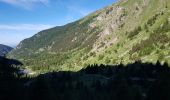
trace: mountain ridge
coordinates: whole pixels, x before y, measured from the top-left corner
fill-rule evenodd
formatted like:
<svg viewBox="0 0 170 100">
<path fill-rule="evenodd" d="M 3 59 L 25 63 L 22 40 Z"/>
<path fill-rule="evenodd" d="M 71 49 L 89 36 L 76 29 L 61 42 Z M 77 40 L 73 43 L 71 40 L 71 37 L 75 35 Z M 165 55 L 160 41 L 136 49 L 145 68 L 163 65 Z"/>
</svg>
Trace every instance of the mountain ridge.
<svg viewBox="0 0 170 100">
<path fill-rule="evenodd" d="M 79 70 L 85 66 L 96 63 L 97 64 L 116 64 L 123 63 L 125 64 L 133 62 L 137 60 L 141 60 L 145 62 L 152 62 L 154 63 L 158 60 L 165 62 L 170 62 L 170 52 L 167 50 L 170 49 L 170 33 L 170 3 L 166 0 L 158 0 L 154 1 L 150 0 L 122 0 L 117 3 L 111 5 L 95 12 L 75 22 L 70 23 L 66 25 L 52 28 L 47 30 L 42 31 L 30 38 L 23 41 L 18 45 L 16 49 L 9 53 L 9 57 L 18 59 L 24 62 L 25 66 L 30 68 L 34 70 L 72 70 L 76 71 Z"/>
<path fill-rule="evenodd" d="M 3 56 L 10 52 L 13 48 L 6 45 L 0 44 L 0 56 Z"/>
</svg>

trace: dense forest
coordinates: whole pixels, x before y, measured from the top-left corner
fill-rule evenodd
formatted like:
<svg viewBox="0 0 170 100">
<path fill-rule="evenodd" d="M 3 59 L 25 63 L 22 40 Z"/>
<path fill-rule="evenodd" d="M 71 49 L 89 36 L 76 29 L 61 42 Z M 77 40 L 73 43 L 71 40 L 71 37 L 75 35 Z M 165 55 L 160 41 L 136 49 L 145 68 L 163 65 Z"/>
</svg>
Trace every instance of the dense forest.
<svg viewBox="0 0 170 100">
<path fill-rule="evenodd" d="M 98 65 L 96 64 L 87 66 L 87 67 L 77 72 L 68 72 L 64 71 L 56 72 L 52 72 L 38 75 L 33 77 L 22 74 L 17 66 L 21 66 L 23 64 L 15 60 L 0 57 L 0 100 L 13 100 L 11 99 L 18 100 L 112 100 L 154 100 L 170 100 L 170 69 L 166 63 L 162 64 L 158 61 L 156 64 L 148 63 L 143 63 L 139 61 L 131 64 L 125 65 L 121 64 L 117 65 Z"/>
</svg>

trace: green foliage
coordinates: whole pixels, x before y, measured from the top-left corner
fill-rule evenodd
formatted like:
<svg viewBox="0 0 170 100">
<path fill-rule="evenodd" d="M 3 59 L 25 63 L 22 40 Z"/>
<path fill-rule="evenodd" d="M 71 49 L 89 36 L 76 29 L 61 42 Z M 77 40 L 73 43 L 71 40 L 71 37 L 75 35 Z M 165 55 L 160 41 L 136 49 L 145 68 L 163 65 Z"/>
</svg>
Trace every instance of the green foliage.
<svg viewBox="0 0 170 100">
<path fill-rule="evenodd" d="M 98 60 L 102 60 L 104 57 L 103 53 L 102 55 L 101 53 L 98 57 Z"/>
<path fill-rule="evenodd" d="M 145 23 L 144 28 L 146 31 L 146 32 L 150 32 L 149 31 L 147 24 L 146 25 Z"/>
<path fill-rule="evenodd" d="M 115 50 L 113 51 L 116 53 L 119 51 Z"/>
<path fill-rule="evenodd" d="M 96 55 L 96 53 L 94 52 L 90 52 L 89 56 L 91 56 L 95 57 Z"/>
<path fill-rule="evenodd" d="M 141 26 L 138 27 L 133 30 L 134 31 L 129 32 L 128 37 L 129 38 L 131 39 L 138 34 L 140 34 L 138 33 L 142 30 Z"/>
<path fill-rule="evenodd" d="M 133 61 L 140 61 L 141 60 L 137 53 L 133 53 L 135 54 L 130 55 L 130 59 Z"/>
<path fill-rule="evenodd" d="M 87 60 L 89 57 L 90 56 L 86 55 L 83 57 L 83 60 Z"/>
<path fill-rule="evenodd" d="M 160 44 L 164 44 L 169 42 L 170 40 L 170 38 L 164 33 L 167 32 L 169 29 L 169 23 L 166 21 L 168 20 L 166 20 L 162 27 L 159 28 L 152 32 L 154 33 L 150 34 L 149 38 L 145 40 L 143 40 L 139 43 L 132 47 L 132 51 L 131 49 L 130 54 L 137 52 L 139 52 L 140 57 L 141 56 L 148 55 L 154 50 L 154 46 L 156 45 L 159 46 Z"/>
<path fill-rule="evenodd" d="M 41 72 L 64 70 L 72 70 L 76 71 L 82 68 L 83 65 L 87 65 L 93 63 L 118 63 L 120 62 L 122 57 L 124 63 L 128 63 L 135 60 L 136 61 L 140 60 L 141 58 L 145 60 L 151 59 L 156 60 L 157 55 L 161 52 L 168 52 L 170 45 L 166 45 L 170 42 L 169 32 L 170 30 L 169 19 L 169 4 L 168 0 L 163 0 L 162 2 L 149 0 L 149 5 L 147 5 L 143 8 L 141 4 L 143 2 L 136 0 L 129 0 L 126 2 L 121 2 L 115 5 L 112 5 L 103 9 L 104 10 L 99 10 L 94 13 L 75 22 L 70 23 L 66 25 L 56 27 L 42 31 L 30 38 L 23 40 L 16 49 L 12 51 L 9 55 L 10 58 L 14 58 L 24 62 L 24 66 L 23 67 L 31 69 L 36 71 Z M 105 36 L 104 32 L 106 28 L 109 28 L 110 34 Z M 94 49 L 94 45 L 98 47 L 95 52 L 90 52 Z M 137 6 L 132 6 L 132 5 L 140 4 Z M 104 50 L 99 49 L 102 47 Z M 112 58 L 112 60 L 106 58 Z M 136 54 L 135 56 L 132 54 Z"/>
<path fill-rule="evenodd" d="M 111 63 L 114 64 L 118 63 L 117 62 L 117 59 L 112 59 Z"/>
<path fill-rule="evenodd" d="M 140 49 L 139 56 L 143 56 L 148 55 L 154 50 L 154 46 L 152 45 L 153 46 L 143 48 L 141 51 Z"/>
<path fill-rule="evenodd" d="M 158 16 L 159 18 L 159 14 L 156 14 L 151 18 L 147 21 L 147 23 L 150 27 L 151 26 L 156 22 L 157 18 Z"/>
<path fill-rule="evenodd" d="M 111 58 L 110 60 L 107 56 L 105 59 L 105 63 L 107 64 L 111 62 Z"/>
<path fill-rule="evenodd" d="M 163 53 L 159 53 L 158 58 L 158 60 L 162 61 L 164 58 L 164 54 Z"/>
<path fill-rule="evenodd" d="M 153 32 L 158 33 L 165 33 L 170 31 L 170 24 L 168 19 L 165 19 L 165 21 L 162 25 L 162 26 L 158 28 Z"/>
</svg>

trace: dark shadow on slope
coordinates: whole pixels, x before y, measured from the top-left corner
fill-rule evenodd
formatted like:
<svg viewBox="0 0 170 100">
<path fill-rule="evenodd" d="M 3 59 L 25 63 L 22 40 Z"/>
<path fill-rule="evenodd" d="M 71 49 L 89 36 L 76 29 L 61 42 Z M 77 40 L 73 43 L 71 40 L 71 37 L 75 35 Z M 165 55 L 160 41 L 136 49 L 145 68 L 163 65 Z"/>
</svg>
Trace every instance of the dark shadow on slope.
<svg viewBox="0 0 170 100">
<path fill-rule="evenodd" d="M 16 60 L 4 58 L 5 57 L 0 57 L 0 100 L 10 100 L 16 98 L 18 98 L 20 95 L 21 90 L 19 85 L 21 84 L 19 80 L 20 75 L 18 74 L 19 70 L 20 69 L 16 67 L 19 66 L 23 65 L 22 64 L 22 63 Z"/>
<path fill-rule="evenodd" d="M 121 64 L 112 66 L 110 65 L 91 65 L 84 69 L 78 72 L 59 72 L 47 73 L 39 76 L 31 80 L 25 84 L 25 100 L 163 100 L 170 100 L 170 69 L 166 63 L 162 65 L 158 62 L 154 65 L 155 64 L 147 63 L 136 62 L 125 66 Z"/>
<path fill-rule="evenodd" d="M 14 100 L 12 99 L 19 100 L 170 100 L 170 69 L 166 63 L 162 65 L 158 62 L 156 64 L 136 62 L 132 64 L 125 65 L 119 64 L 121 65 L 90 65 L 83 69 L 77 72 L 54 72 L 43 74 L 33 78 L 25 77 L 24 78 L 17 74 L 19 70 L 11 65 L 11 63 L 4 63 L 10 60 L 4 58 L 0 60 L 1 67 L 0 86 L 0 100 Z"/>
</svg>

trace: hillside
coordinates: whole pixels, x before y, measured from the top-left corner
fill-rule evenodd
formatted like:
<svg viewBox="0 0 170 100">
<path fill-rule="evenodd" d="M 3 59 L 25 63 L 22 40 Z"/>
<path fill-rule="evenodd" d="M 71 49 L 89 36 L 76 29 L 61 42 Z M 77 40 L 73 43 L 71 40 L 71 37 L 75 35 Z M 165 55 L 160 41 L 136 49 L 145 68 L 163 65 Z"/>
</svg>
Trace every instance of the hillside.
<svg viewBox="0 0 170 100">
<path fill-rule="evenodd" d="M 170 4 L 169 0 L 121 0 L 117 3 L 109 6 L 103 9 L 97 11 L 75 22 L 73 22 L 63 26 L 59 26 L 46 30 L 41 31 L 32 37 L 24 40 L 18 45 L 16 49 L 12 51 L 9 55 L 10 58 L 14 58 L 19 60 L 23 62 L 26 68 L 30 68 L 33 70 L 47 71 L 60 70 L 68 70 L 77 71 L 90 64 L 117 64 L 122 63 L 127 64 L 136 61 L 142 60 L 142 62 L 151 62 L 155 63 L 158 59 L 162 62 L 166 62 L 170 63 Z"/>
<path fill-rule="evenodd" d="M 0 56 L 3 56 L 10 52 L 13 48 L 5 45 L 0 44 Z"/>
</svg>

